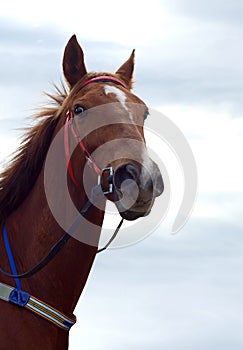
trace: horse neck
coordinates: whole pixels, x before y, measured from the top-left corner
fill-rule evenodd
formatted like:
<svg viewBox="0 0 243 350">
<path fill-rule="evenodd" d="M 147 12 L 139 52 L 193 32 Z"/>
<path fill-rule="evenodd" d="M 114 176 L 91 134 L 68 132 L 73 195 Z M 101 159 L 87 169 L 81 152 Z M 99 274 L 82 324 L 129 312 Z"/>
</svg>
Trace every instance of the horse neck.
<svg viewBox="0 0 243 350">
<path fill-rule="evenodd" d="M 45 267 L 39 272 L 30 278 L 22 280 L 22 288 L 38 298 L 48 303 L 63 312 L 68 314 L 72 313 L 84 287 L 94 260 L 97 250 L 96 245 L 88 245 L 83 237 L 89 236 L 96 237 L 97 244 L 100 233 L 104 215 L 104 211 L 93 206 L 88 213 L 89 218 L 95 218 L 95 225 L 92 226 L 92 233 L 88 221 L 82 222 L 82 231 L 83 235 L 80 241 L 74 238 L 69 239 L 62 251 Z M 7 220 L 7 227 L 11 244 L 17 267 L 19 273 L 25 272 L 35 265 L 48 253 L 50 249 L 65 232 L 65 230 L 59 226 L 49 207 L 44 189 L 44 170 L 42 170 L 34 187 L 24 202 Z M 85 204 L 86 198 L 83 191 L 77 191 L 72 183 L 71 188 L 75 202 L 81 207 Z M 7 282 L 13 284 L 13 280 L 7 279 Z"/>
</svg>

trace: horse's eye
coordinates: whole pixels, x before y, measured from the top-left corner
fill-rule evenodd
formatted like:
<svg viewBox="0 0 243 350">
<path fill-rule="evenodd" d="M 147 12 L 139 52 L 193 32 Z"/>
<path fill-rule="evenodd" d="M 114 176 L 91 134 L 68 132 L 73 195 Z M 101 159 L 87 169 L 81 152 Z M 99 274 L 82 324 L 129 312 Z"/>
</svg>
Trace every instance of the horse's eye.
<svg viewBox="0 0 243 350">
<path fill-rule="evenodd" d="M 74 108 L 74 112 L 75 116 L 79 116 L 86 111 L 85 107 L 78 105 L 77 104 Z"/>
</svg>

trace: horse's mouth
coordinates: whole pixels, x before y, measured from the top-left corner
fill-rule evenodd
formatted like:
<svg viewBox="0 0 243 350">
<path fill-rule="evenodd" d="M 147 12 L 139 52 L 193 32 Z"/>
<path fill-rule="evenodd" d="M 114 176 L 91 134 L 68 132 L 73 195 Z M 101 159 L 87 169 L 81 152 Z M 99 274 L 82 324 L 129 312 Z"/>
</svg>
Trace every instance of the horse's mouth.
<svg viewBox="0 0 243 350">
<path fill-rule="evenodd" d="M 120 214 L 122 218 L 129 221 L 133 221 L 139 218 L 147 216 L 150 212 L 150 210 L 147 212 L 143 213 L 135 212 L 128 210 L 126 211 L 120 213 Z"/>
<path fill-rule="evenodd" d="M 127 210 L 119 210 L 121 217 L 125 219 L 125 220 L 132 221 L 142 217 L 144 217 L 150 214 L 152 206 L 154 201 L 152 200 L 142 205 L 140 203 L 135 205 L 131 208 Z"/>
</svg>

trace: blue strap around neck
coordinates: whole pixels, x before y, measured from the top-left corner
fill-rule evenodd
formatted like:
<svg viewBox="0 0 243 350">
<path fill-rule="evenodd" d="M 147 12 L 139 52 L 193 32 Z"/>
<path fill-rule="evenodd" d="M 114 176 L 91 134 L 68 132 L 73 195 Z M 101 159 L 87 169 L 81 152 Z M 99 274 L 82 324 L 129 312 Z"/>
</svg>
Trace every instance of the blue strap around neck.
<svg viewBox="0 0 243 350">
<path fill-rule="evenodd" d="M 10 245 L 10 243 L 8 237 L 6 225 L 5 223 L 3 230 L 3 235 L 5 247 L 8 257 L 9 262 L 11 269 L 13 275 L 17 275 L 18 274 L 15 263 L 14 259 Z M 18 290 L 22 290 L 21 284 L 19 278 L 14 278 L 16 286 Z"/>
</svg>

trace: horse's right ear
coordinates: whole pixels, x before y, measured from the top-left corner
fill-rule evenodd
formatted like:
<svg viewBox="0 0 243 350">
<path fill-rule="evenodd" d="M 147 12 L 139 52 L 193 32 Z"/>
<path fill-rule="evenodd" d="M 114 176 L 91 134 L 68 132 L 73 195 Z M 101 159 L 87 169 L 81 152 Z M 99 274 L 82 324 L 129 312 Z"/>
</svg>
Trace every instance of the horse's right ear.
<svg viewBox="0 0 243 350">
<path fill-rule="evenodd" d="M 79 44 L 77 40 L 75 35 L 73 35 L 68 42 L 65 48 L 63 60 L 63 69 L 64 75 L 70 87 L 73 87 L 87 72 L 84 61 L 84 55 L 82 49 Z"/>
</svg>

